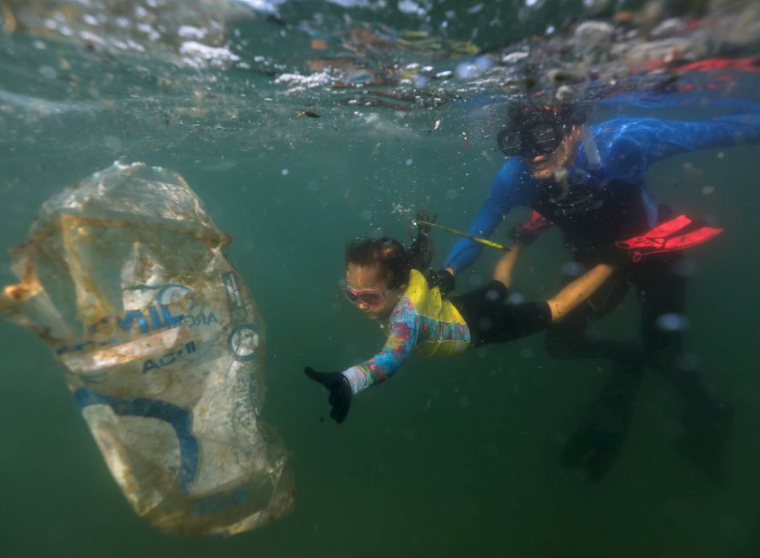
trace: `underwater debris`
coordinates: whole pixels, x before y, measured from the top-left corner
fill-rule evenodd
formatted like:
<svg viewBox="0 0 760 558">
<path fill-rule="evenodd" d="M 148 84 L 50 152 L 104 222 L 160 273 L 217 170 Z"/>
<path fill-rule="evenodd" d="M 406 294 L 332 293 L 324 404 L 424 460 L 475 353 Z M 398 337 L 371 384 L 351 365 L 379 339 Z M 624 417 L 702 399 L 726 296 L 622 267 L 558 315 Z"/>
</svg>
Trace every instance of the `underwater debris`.
<svg viewBox="0 0 760 558">
<path fill-rule="evenodd" d="M 188 184 L 176 172 L 137 163 L 125 166 L 117 163 L 46 201 L 25 243 L 13 252 L 13 268 L 21 283 L 0 290 L 0 316 L 34 330 L 52 349 L 66 370 L 64 377 L 114 477 L 133 509 L 154 527 L 177 534 L 230 535 L 272 522 L 293 508 L 294 480 L 288 452 L 273 429 L 258 419 L 264 396 L 265 325 L 249 289 L 224 254 L 232 239 L 217 228 Z"/>
<path fill-rule="evenodd" d="M 307 111 L 300 111 L 295 117 L 295 119 L 298 119 L 304 116 L 306 116 L 312 118 L 320 118 L 322 117 L 318 114 L 309 110 L 305 110 Z"/>
</svg>

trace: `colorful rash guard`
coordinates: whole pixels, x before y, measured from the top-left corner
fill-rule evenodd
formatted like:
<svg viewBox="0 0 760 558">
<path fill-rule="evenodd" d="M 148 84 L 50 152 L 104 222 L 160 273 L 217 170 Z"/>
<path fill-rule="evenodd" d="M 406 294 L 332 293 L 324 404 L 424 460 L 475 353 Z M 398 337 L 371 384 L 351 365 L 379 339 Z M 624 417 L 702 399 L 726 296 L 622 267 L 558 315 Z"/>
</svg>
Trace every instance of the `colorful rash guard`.
<svg viewBox="0 0 760 558">
<path fill-rule="evenodd" d="M 350 382 L 354 395 L 391 377 L 412 353 L 422 357 L 450 355 L 464 351 L 470 346 L 471 338 L 470 330 L 459 312 L 449 300 L 442 298 L 438 288 L 429 288 L 426 280 L 422 274 L 416 270 L 412 270 L 408 287 L 391 314 L 388 326 L 388 338 L 381 352 L 371 359 L 342 372 Z"/>
<path fill-rule="evenodd" d="M 573 165 L 568 171 L 568 187 L 562 188 L 554 181 L 538 182 L 532 177 L 529 167 L 521 157 L 512 157 L 503 166 L 492 184 L 489 195 L 467 231 L 470 235 L 488 238 L 511 209 L 518 206 L 527 206 L 543 214 L 579 245 L 597 245 L 644 233 L 656 223 L 658 218 L 657 204 L 644 186 L 645 171 L 654 163 L 667 157 L 705 148 L 760 142 L 760 113 L 728 116 L 711 120 L 687 121 L 621 117 L 589 126 L 599 152 L 599 165 L 590 164 L 581 142 Z M 482 245 L 462 237 L 452 248 L 443 266 L 460 271 L 473 263 L 482 250 Z"/>
</svg>

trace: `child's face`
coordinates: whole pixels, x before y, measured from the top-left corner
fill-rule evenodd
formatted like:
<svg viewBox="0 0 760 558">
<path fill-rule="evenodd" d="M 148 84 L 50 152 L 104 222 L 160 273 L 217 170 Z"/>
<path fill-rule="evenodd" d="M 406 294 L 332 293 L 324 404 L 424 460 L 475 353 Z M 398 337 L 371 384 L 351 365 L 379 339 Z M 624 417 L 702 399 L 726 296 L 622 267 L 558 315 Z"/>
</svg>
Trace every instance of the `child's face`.
<svg viewBox="0 0 760 558">
<path fill-rule="evenodd" d="M 405 291 L 406 284 L 390 291 L 386 281 L 382 278 L 378 266 L 367 266 L 352 264 L 348 264 L 346 276 L 347 285 L 345 291 L 348 298 L 364 315 L 373 320 L 388 319 L 398 301 Z"/>
</svg>

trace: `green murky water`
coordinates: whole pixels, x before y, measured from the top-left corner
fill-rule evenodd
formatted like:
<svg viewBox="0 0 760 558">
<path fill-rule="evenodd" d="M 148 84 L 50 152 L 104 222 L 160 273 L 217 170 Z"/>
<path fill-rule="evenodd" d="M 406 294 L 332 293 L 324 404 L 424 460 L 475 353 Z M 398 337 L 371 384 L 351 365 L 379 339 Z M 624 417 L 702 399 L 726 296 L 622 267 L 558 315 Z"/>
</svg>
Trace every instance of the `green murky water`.
<svg viewBox="0 0 760 558">
<path fill-rule="evenodd" d="M 236 238 L 229 255 L 250 286 L 268 324 L 268 394 L 263 417 L 279 431 L 293 455 L 298 491 L 296 512 L 264 529 L 226 539 L 184 539 L 158 534 L 135 516 L 112 479 L 60 375 L 53 353 L 30 333 L 10 324 L 0 324 L 0 555 L 9 557 L 72 556 L 346 556 L 641 556 L 748 557 L 760 555 L 758 517 L 760 450 L 754 428 L 760 421 L 760 381 L 756 373 L 760 262 L 755 214 L 760 208 L 757 169 L 760 146 L 745 146 L 681 156 L 658 163 L 648 173 L 649 188 L 661 201 L 713 219 L 726 229 L 721 238 L 692 252 L 694 271 L 689 285 L 687 347 L 706 361 L 706 379 L 712 390 L 736 406 L 735 428 L 725 455 L 726 484 L 717 487 L 675 451 L 670 440 L 683 408 L 670 386 L 649 372 L 638 400 L 632 432 L 612 472 L 599 484 L 590 484 L 557 464 L 560 447 L 609 372 L 603 361 L 560 362 L 545 356 L 542 335 L 451 359 L 408 362 L 396 379 L 355 399 L 348 422 L 338 427 L 329 420 L 323 392 L 301 375 L 304 365 L 336 371 L 367 358 L 382 344 L 382 333 L 346 303 L 339 289 L 346 240 L 380 232 L 406 238 L 409 209 L 426 208 L 450 225 L 466 229 L 502 162 L 494 141 L 497 88 L 471 81 L 444 88 L 451 99 L 435 107 L 404 110 L 350 103 L 355 90 L 295 89 L 277 77 L 298 70 L 305 76 L 303 59 L 321 56 L 298 21 L 315 22 L 313 11 L 281 5 L 281 20 L 235 18 L 236 46 L 245 43 L 252 68 L 194 68 L 178 65 L 163 51 L 118 53 L 97 44 L 17 28 L 1 34 L 0 87 L 0 284 L 13 283 L 6 251 L 22 241 L 40 204 L 52 194 L 117 160 L 141 161 L 179 171 L 203 200 L 218 225 Z M 519 263 L 514 289 L 532 299 L 553 293 L 565 255 L 559 234 L 550 232 Z M 431 28 L 424 20 L 334 4 L 321 4 L 333 35 L 340 21 L 344 33 L 359 21 L 381 21 L 391 29 Z M 453 18 L 450 38 L 495 48 L 491 5 Z M 605 334 L 635 340 L 639 318 L 631 300 L 597 327 Z M 524 25 L 542 29 L 583 13 L 579 4 L 553 20 L 548 1 L 524 17 Z M 476 287 L 489 276 L 497 254 L 487 252 L 459 281 L 460 288 Z M 409 50 L 386 55 L 454 71 L 463 59 L 423 55 Z M 443 232 L 434 232 L 439 263 L 454 240 Z M 527 6 L 503 2 L 497 15 L 504 21 Z M 676 110 L 638 108 L 635 114 L 677 115 Z M 496 240 L 528 212 L 511 214 Z M 435 24 L 445 19 L 443 7 L 430 2 Z M 461 29 L 486 29 L 482 43 Z M 622 106 L 604 109 L 596 118 L 627 111 Z M 315 111 L 321 118 L 294 118 L 302 110 Z M 607 6 L 606 16 L 625 7 Z M 257 69 L 253 54 L 266 58 Z M 442 93 L 426 83 L 432 97 Z"/>
</svg>

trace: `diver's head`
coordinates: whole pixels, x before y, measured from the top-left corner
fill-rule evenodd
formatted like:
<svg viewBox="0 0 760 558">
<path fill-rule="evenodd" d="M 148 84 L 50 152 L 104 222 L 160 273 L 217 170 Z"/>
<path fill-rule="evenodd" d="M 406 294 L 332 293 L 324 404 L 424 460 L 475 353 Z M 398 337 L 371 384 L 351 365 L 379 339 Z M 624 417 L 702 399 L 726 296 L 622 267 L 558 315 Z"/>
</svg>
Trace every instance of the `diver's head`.
<svg viewBox="0 0 760 558">
<path fill-rule="evenodd" d="M 346 285 L 344 291 L 349 301 L 362 311 L 371 320 L 387 319 L 408 285 L 412 262 L 404 247 L 396 240 L 386 237 L 376 239 L 365 239 L 352 242 L 346 246 Z"/>
<path fill-rule="evenodd" d="M 500 149 L 507 156 L 522 156 L 531 169 L 533 177 L 538 180 L 552 179 L 557 168 L 567 168 L 571 165 L 576 154 L 582 126 L 586 118 L 585 112 L 580 105 L 564 102 L 558 102 L 554 104 L 525 103 L 513 104 L 508 111 L 508 126 L 498 134 L 497 141 Z"/>
</svg>

